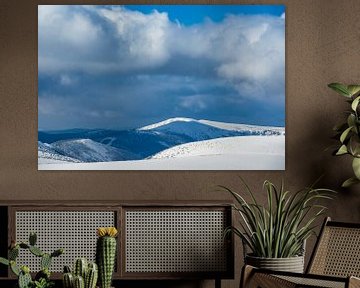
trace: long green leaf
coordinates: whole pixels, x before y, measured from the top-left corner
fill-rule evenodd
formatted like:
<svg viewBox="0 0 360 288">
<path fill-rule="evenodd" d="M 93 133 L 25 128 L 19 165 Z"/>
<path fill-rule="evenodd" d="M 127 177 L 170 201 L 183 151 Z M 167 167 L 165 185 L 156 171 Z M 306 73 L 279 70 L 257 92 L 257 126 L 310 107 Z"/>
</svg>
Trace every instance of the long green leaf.
<svg viewBox="0 0 360 288">
<path fill-rule="evenodd" d="M 348 98 L 352 97 L 351 96 L 349 91 L 348 90 L 346 85 L 339 83 L 332 83 L 327 86 L 343 96 L 347 97 Z"/>
</svg>

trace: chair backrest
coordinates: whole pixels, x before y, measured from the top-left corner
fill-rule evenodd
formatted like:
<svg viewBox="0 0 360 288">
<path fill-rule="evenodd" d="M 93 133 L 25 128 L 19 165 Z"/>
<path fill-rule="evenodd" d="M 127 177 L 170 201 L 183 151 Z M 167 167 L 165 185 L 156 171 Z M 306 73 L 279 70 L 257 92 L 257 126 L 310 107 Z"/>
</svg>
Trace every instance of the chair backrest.
<svg viewBox="0 0 360 288">
<path fill-rule="evenodd" d="M 312 256 L 311 257 L 307 271 L 307 273 L 322 275 L 337 276 L 353 276 L 360 277 L 360 224 L 351 223 L 333 222 L 330 218 L 326 218 L 322 228 Z"/>
</svg>

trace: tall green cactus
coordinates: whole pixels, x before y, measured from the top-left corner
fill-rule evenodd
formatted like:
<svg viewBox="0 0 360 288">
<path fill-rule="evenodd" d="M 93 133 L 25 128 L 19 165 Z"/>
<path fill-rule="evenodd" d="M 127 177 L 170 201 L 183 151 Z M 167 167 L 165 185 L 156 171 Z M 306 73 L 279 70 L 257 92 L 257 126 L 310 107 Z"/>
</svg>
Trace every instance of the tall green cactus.
<svg viewBox="0 0 360 288">
<path fill-rule="evenodd" d="M 117 232 L 116 228 L 112 227 L 108 227 L 106 228 L 98 228 L 97 233 L 99 237 L 97 241 L 96 255 L 96 259 L 99 270 L 99 280 L 100 288 L 111 288 L 112 277 L 114 269 L 116 254 L 116 240 Z"/>
</svg>

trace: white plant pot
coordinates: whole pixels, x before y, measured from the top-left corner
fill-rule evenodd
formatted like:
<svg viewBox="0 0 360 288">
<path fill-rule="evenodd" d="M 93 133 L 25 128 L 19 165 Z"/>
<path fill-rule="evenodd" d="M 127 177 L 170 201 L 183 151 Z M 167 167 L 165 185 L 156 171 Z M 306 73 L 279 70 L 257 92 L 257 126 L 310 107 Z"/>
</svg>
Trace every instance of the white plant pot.
<svg viewBox="0 0 360 288">
<path fill-rule="evenodd" d="M 295 272 L 299 273 L 303 273 L 304 271 L 304 256 L 298 256 L 286 258 L 269 258 L 257 257 L 249 255 L 246 255 L 245 259 L 245 263 L 252 266 L 259 268 L 272 270 L 277 271 Z"/>
</svg>

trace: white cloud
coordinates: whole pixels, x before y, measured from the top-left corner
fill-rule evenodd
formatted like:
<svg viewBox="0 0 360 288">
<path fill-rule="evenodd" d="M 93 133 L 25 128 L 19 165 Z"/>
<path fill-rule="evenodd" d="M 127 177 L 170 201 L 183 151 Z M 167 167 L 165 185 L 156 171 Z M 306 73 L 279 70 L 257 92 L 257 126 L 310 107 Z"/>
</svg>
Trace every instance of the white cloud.
<svg viewBox="0 0 360 288">
<path fill-rule="evenodd" d="M 265 15 L 229 15 L 221 22 L 215 23 L 210 20 L 191 26 L 185 26 L 178 22 L 171 22 L 167 14 L 155 11 L 147 14 L 117 6 L 67 6 L 39 5 L 39 73 L 55 73 L 67 75 L 72 72 L 99 73 L 110 72 L 126 73 L 139 71 L 144 74 L 150 73 L 165 73 L 177 75 L 181 69 L 181 65 L 185 66 L 190 62 L 196 62 L 201 65 L 206 63 L 208 78 L 215 78 L 228 82 L 244 97 L 254 97 L 258 99 L 272 97 L 283 100 L 284 90 L 285 51 L 284 14 L 280 17 Z M 62 79 L 63 84 L 70 83 L 69 79 Z M 197 101 L 188 99 L 180 105 L 186 105 L 186 101 Z M 202 102 L 197 102 L 200 110 Z M 180 62 L 179 59 L 188 59 Z"/>
<path fill-rule="evenodd" d="M 168 29 L 171 24 L 166 13 L 160 13 L 156 11 L 150 14 L 146 15 L 136 11 L 132 11 L 119 7 L 120 8 L 106 9 L 100 9 L 99 14 L 112 24 L 116 30 L 115 36 L 119 42 L 119 50 L 117 51 L 120 59 L 122 60 L 120 64 L 128 63 L 127 67 L 122 68 L 132 68 L 131 66 L 143 67 L 144 66 L 156 66 L 165 62 L 169 57 L 169 53 L 167 45 L 167 39 Z"/>
</svg>

